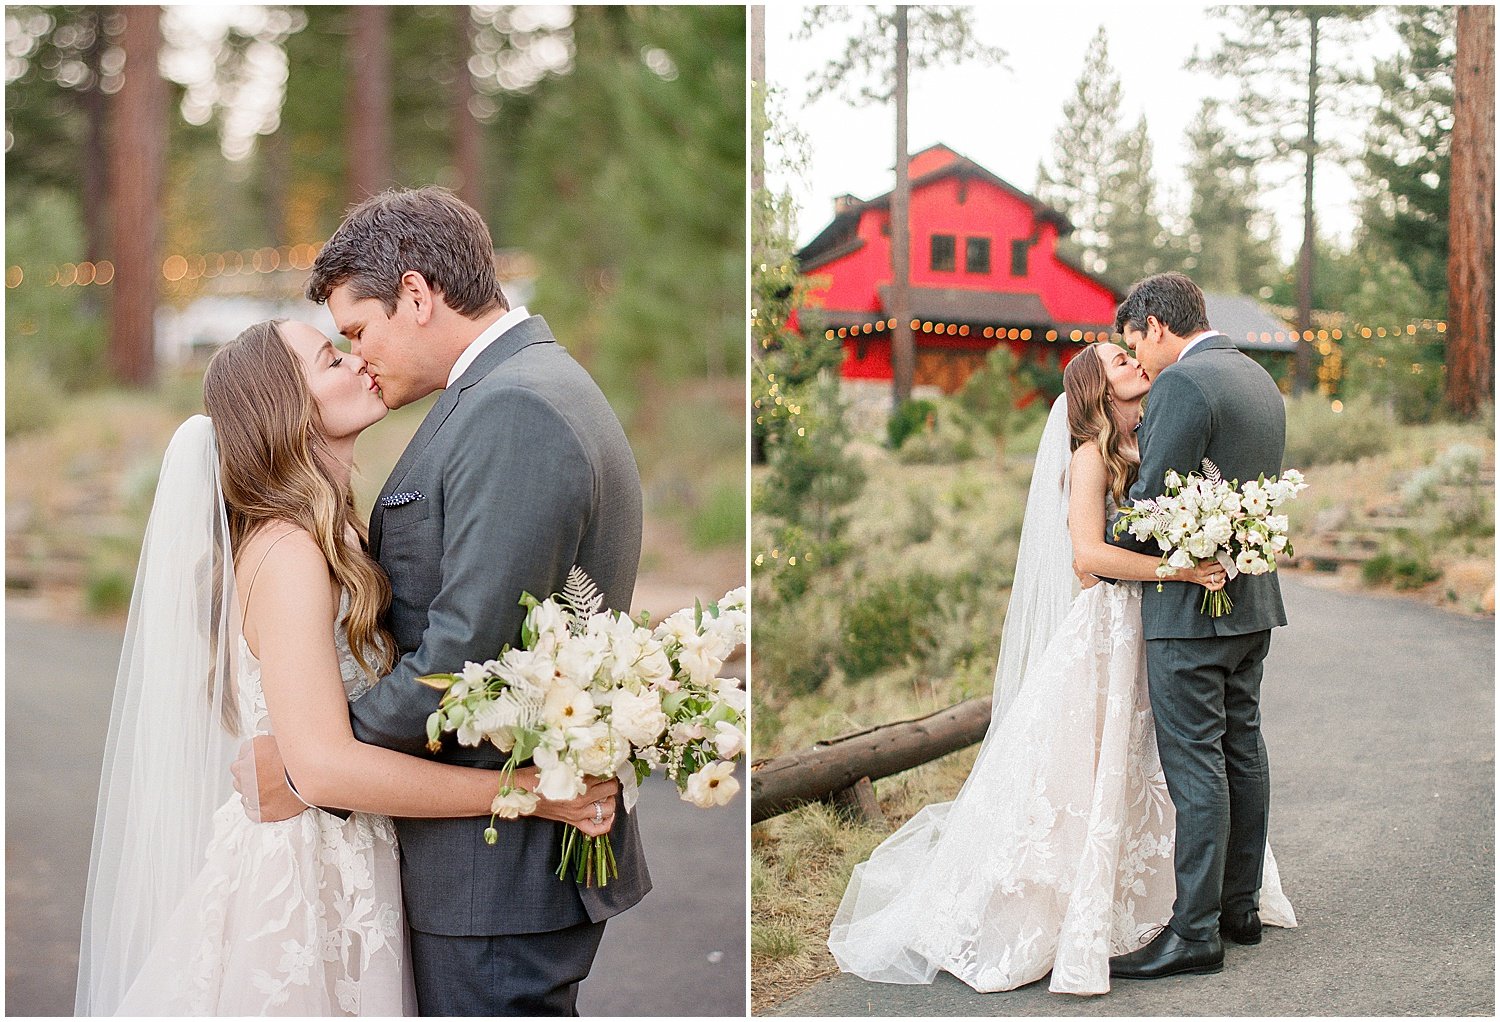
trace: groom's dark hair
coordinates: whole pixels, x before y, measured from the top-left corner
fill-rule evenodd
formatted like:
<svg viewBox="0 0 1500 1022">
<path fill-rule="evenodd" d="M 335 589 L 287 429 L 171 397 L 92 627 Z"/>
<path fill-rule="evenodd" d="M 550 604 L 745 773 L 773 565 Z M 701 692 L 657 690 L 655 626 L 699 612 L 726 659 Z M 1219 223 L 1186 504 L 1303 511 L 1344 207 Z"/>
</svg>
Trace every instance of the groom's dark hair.
<svg viewBox="0 0 1500 1022">
<path fill-rule="evenodd" d="M 418 189 L 391 189 L 368 198 L 351 209 L 315 259 L 305 291 L 307 299 L 322 305 L 334 289 L 347 283 L 354 299 L 377 298 L 390 316 L 396 311 L 402 275 L 409 270 L 419 272 L 452 310 L 471 318 L 495 307 L 509 308 L 495 273 L 493 243 L 487 226 L 478 213 L 447 189 L 431 186 Z"/>
<path fill-rule="evenodd" d="M 1153 316 L 1178 337 L 1190 337 L 1209 329 L 1203 292 L 1189 277 L 1177 272 L 1165 272 L 1148 277 L 1132 285 L 1125 299 L 1118 307 L 1115 319 L 1115 332 L 1122 334 L 1127 326 L 1142 332 L 1146 330 L 1148 317 Z"/>
</svg>

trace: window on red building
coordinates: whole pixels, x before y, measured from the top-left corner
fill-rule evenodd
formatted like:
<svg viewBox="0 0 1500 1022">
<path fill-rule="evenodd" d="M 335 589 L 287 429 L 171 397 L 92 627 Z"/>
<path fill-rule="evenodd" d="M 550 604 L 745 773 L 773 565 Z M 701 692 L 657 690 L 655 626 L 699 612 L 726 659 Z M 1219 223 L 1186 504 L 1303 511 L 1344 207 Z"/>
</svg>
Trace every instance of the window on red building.
<svg viewBox="0 0 1500 1022">
<path fill-rule="evenodd" d="M 956 267 L 956 238 L 952 235 L 935 235 L 931 236 L 931 255 L 930 268 L 934 271 L 954 271 Z"/>
<path fill-rule="evenodd" d="M 1014 240 L 1011 244 L 1011 277 L 1024 277 L 1028 275 L 1029 256 L 1030 246 L 1026 240 Z"/>
<path fill-rule="evenodd" d="M 966 242 L 966 269 L 967 273 L 989 274 L 991 266 L 991 250 L 990 239 L 982 237 L 967 237 Z"/>
</svg>

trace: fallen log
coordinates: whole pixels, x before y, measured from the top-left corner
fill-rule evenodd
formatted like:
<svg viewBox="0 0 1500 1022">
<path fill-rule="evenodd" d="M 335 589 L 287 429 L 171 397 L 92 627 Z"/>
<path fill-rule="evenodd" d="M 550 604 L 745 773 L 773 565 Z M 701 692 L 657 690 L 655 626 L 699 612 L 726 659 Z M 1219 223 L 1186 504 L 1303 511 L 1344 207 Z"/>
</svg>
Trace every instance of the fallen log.
<svg viewBox="0 0 1500 1022">
<path fill-rule="evenodd" d="M 913 720 L 890 723 L 830 739 L 798 753 L 751 764 L 751 801 L 752 823 L 758 823 L 812 801 L 824 799 L 855 786 L 863 779 L 877 780 L 904 771 L 981 741 L 989 726 L 992 700 L 988 697 L 968 701 Z"/>
</svg>

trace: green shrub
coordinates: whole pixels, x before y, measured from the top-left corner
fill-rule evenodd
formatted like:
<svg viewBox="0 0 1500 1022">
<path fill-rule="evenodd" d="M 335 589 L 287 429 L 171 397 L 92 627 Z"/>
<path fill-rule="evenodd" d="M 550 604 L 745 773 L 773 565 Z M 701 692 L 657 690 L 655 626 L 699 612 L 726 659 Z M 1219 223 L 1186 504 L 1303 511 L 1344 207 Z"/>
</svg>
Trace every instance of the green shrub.
<svg viewBox="0 0 1500 1022">
<path fill-rule="evenodd" d="M 760 601 L 756 609 L 754 648 L 757 662 L 757 691 L 763 686 L 766 698 L 780 700 L 790 696 L 806 695 L 818 691 L 833 673 L 839 650 L 839 622 L 836 605 L 829 601 L 809 601 L 793 605 Z"/>
<path fill-rule="evenodd" d="M 850 678 L 866 677 L 903 660 L 926 639 L 937 596 L 943 590 L 943 580 L 919 570 L 907 576 L 881 580 L 843 606 L 840 617 L 838 662 Z"/>
<path fill-rule="evenodd" d="M 900 405 L 887 421 L 888 446 L 894 450 L 899 450 L 908 439 L 915 434 L 932 429 L 936 427 L 937 407 L 931 400 L 909 398 Z"/>
<path fill-rule="evenodd" d="M 701 550 L 731 545 L 744 545 L 746 533 L 745 495 L 742 481 L 718 484 L 710 492 L 707 498 L 694 512 L 690 522 L 689 535 L 693 546 Z"/>
<path fill-rule="evenodd" d="M 18 353 L 7 359 L 5 389 L 5 436 L 16 437 L 46 429 L 54 423 L 61 411 L 63 394 L 41 362 L 28 354 Z"/>
<path fill-rule="evenodd" d="M 124 570 L 113 567 L 96 567 L 89 571 L 85 584 L 85 603 L 89 613 L 104 614 L 122 612 L 129 608 L 132 594 L 133 580 Z"/>
<path fill-rule="evenodd" d="M 955 408 L 949 408 L 936 415 L 932 428 L 919 430 L 904 439 L 896 453 L 897 459 L 904 464 L 956 464 L 976 457 L 977 450 L 974 433 L 978 425 Z"/>
<path fill-rule="evenodd" d="M 910 544 L 921 544 L 931 539 L 935 532 L 937 524 L 937 517 L 934 509 L 931 495 L 913 487 L 906 494 L 909 513 L 906 519 L 902 534 L 905 541 Z"/>
<path fill-rule="evenodd" d="M 1385 452 L 1393 443 L 1396 427 L 1389 412 L 1378 407 L 1365 395 L 1357 395 L 1343 402 L 1342 411 L 1335 411 L 1330 401 L 1322 395 L 1307 393 L 1287 401 L 1285 466 L 1305 469 L 1314 465 L 1356 461 L 1361 458 Z"/>
<path fill-rule="evenodd" d="M 1441 572 L 1433 566 L 1425 553 L 1419 550 L 1408 550 L 1402 551 L 1384 550 L 1362 565 L 1362 576 L 1367 585 L 1391 584 L 1399 591 L 1419 588 L 1441 579 Z"/>
</svg>

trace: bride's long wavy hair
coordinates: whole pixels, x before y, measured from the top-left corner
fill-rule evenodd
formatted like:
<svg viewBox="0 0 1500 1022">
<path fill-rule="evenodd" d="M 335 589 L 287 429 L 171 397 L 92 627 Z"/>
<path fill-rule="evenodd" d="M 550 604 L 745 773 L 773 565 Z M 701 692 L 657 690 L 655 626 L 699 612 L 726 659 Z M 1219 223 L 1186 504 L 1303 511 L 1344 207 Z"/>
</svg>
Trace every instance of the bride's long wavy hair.
<svg viewBox="0 0 1500 1022">
<path fill-rule="evenodd" d="M 1117 505 L 1124 505 L 1127 493 L 1139 473 L 1139 455 L 1130 450 L 1129 436 L 1115 415 L 1103 361 L 1091 347 L 1081 352 L 1068 363 L 1063 374 L 1064 389 L 1067 396 L 1070 451 L 1090 441 L 1096 442 L 1103 456 L 1109 479 L 1109 491 Z"/>
<path fill-rule="evenodd" d="M 389 580 L 376 561 L 364 550 L 369 535 L 355 508 L 352 486 L 335 478 L 326 467 L 329 452 L 316 405 L 299 362 L 280 330 L 280 320 L 252 325 L 217 351 L 205 371 L 203 388 L 206 411 L 214 423 L 231 544 L 236 555 L 252 532 L 273 522 L 287 522 L 303 528 L 315 538 L 327 562 L 332 578 L 351 595 L 346 623 L 351 650 L 362 669 L 376 678 L 392 669 L 396 645 L 380 621 L 393 596 Z M 351 526 L 361 540 L 359 548 L 351 547 L 344 539 Z"/>
</svg>

